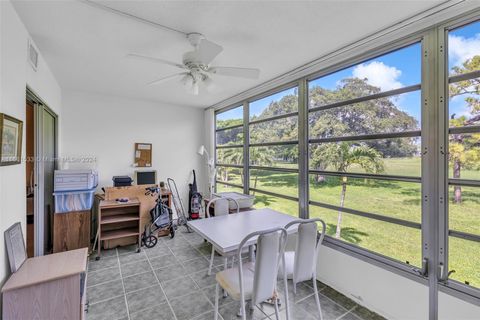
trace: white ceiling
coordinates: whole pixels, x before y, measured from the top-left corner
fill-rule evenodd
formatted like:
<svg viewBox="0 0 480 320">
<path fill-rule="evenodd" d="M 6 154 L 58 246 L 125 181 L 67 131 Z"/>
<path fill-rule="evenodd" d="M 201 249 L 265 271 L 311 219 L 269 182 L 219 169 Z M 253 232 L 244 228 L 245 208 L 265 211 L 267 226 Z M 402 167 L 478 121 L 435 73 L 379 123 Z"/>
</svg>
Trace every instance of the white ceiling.
<svg viewBox="0 0 480 320">
<path fill-rule="evenodd" d="M 187 32 L 200 32 L 210 40 L 224 46 L 224 51 L 213 61 L 213 65 L 261 68 L 260 80 L 250 80 L 216 76 L 218 87 L 213 93 L 194 96 L 187 94 L 179 82 L 174 81 L 155 86 L 146 86 L 146 82 L 178 72 L 174 67 L 124 58 L 126 54 L 132 52 L 155 56 L 179 62 L 183 53 L 192 49 L 186 39 L 175 33 L 164 31 L 93 7 L 79 1 L 67 1 L 15 1 L 14 6 L 59 82 L 62 88 L 152 100 L 170 104 L 200 107 L 207 107 L 273 78 L 335 50 L 443 2 L 438 0 L 432 1 L 255 1 L 102 1 L 105 5 Z"/>
</svg>

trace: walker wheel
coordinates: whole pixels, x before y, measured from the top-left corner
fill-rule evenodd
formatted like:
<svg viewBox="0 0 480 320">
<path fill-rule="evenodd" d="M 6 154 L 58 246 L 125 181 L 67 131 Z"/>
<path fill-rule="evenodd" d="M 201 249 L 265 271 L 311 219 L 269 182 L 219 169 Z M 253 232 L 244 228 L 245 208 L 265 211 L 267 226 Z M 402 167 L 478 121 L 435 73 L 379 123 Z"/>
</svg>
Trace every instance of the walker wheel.
<svg viewBox="0 0 480 320">
<path fill-rule="evenodd" d="M 170 229 L 170 238 L 174 238 L 175 234 L 175 230 L 172 226 Z"/>
<path fill-rule="evenodd" d="M 149 235 L 151 236 L 144 237 L 142 240 L 144 244 L 147 248 L 152 248 L 156 245 L 158 240 L 154 235 Z"/>
<path fill-rule="evenodd" d="M 96 259 L 94 260 L 99 261 L 100 260 L 100 256 L 98 256 L 94 258 Z"/>
</svg>

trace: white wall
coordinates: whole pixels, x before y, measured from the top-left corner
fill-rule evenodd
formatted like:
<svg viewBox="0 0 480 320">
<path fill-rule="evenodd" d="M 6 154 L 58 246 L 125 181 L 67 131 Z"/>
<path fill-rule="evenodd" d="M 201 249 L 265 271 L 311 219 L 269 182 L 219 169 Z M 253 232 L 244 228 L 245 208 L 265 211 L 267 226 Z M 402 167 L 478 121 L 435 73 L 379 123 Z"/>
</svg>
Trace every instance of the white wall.
<svg viewBox="0 0 480 320">
<path fill-rule="evenodd" d="M 362 305 L 388 319 L 409 320 L 419 320 L 428 319 L 428 287 L 422 284 L 353 257 L 336 250 L 323 246 L 320 253 L 317 271 L 318 279 Z M 439 320 L 471 320 L 480 318 L 480 307 L 443 293 L 439 293 Z"/>
<path fill-rule="evenodd" d="M 157 169 L 159 181 L 166 181 L 167 176 L 173 178 L 176 182 L 180 192 L 184 197 L 184 204 L 187 205 L 188 189 L 188 184 L 192 179 L 191 170 L 196 169 L 199 188 L 204 185 L 205 162 L 196 152 L 204 140 L 204 114 L 202 109 L 160 105 L 154 102 L 135 100 L 111 96 L 63 90 L 62 152 L 64 156 L 75 157 L 92 156 L 97 158 L 97 167 L 99 174 L 99 187 L 112 186 L 112 177 L 118 175 L 133 175 L 134 142 L 153 143 L 153 169 Z"/>
<path fill-rule="evenodd" d="M 36 73 L 27 62 L 27 46 L 29 34 L 9 1 L 0 1 L 0 88 L 1 96 L 0 111 L 25 122 L 26 85 L 29 85 L 31 89 L 49 105 L 57 114 L 61 115 L 61 89 L 42 57 L 40 55 L 38 68 Z M 0 167 L 0 284 L 4 282 L 9 273 L 8 261 L 6 256 L 3 233 L 6 229 L 14 223 L 20 221 L 25 232 L 26 225 L 25 172 L 25 162 L 18 165 Z M 25 129 L 22 142 L 22 155 L 25 155 Z"/>
</svg>

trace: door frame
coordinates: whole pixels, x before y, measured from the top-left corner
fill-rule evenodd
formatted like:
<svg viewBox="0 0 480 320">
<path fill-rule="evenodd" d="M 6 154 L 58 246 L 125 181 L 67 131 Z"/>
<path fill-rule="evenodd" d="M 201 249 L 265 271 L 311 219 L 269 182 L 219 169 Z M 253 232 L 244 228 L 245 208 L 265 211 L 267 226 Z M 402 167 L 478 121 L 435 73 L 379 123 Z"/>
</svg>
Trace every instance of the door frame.
<svg viewBox="0 0 480 320">
<path fill-rule="evenodd" d="M 45 235 L 44 196 L 44 176 L 43 172 L 44 168 L 44 164 L 42 160 L 39 156 L 43 153 L 43 142 L 42 138 L 43 128 L 43 120 L 42 116 L 45 111 L 53 117 L 55 122 L 54 129 L 54 162 L 54 168 L 57 169 L 58 160 L 58 115 L 44 103 L 42 99 L 27 85 L 26 92 L 26 100 L 30 101 L 34 107 L 34 191 L 34 256 L 40 256 L 44 255 Z"/>
</svg>

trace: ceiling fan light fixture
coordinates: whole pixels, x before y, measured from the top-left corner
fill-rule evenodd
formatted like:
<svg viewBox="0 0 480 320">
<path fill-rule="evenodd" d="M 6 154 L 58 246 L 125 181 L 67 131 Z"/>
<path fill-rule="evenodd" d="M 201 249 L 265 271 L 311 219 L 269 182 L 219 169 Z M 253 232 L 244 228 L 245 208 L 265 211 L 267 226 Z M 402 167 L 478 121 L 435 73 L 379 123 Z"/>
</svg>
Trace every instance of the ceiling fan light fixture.
<svg viewBox="0 0 480 320">
<path fill-rule="evenodd" d="M 216 86 L 214 82 L 211 77 L 206 76 L 203 82 L 208 92 L 210 92 L 216 88 Z"/>
</svg>

